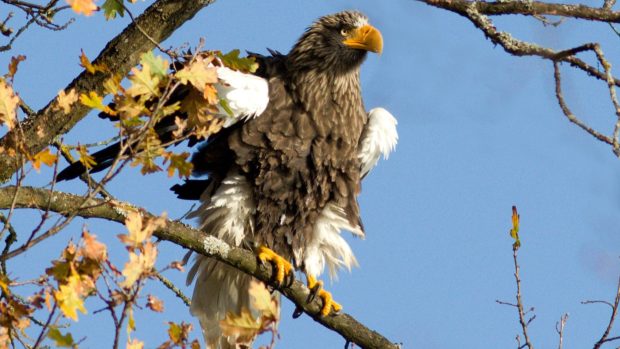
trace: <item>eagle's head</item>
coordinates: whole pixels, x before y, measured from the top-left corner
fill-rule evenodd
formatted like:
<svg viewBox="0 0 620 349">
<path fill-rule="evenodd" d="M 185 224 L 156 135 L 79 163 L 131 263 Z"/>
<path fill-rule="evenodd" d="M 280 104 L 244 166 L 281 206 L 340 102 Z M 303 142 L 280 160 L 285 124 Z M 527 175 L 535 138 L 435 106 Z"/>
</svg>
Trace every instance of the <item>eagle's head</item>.
<svg viewBox="0 0 620 349">
<path fill-rule="evenodd" d="M 368 18 L 358 11 L 345 11 L 334 14 L 325 16 L 320 18 L 310 26 L 294 46 L 289 55 L 289 63 L 296 69 L 304 70 L 308 69 L 323 70 L 331 70 L 335 72 L 344 73 L 358 68 L 365 58 L 368 51 L 381 53 L 384 44 L 380 31 L 368 24 Z"/>
</svg>

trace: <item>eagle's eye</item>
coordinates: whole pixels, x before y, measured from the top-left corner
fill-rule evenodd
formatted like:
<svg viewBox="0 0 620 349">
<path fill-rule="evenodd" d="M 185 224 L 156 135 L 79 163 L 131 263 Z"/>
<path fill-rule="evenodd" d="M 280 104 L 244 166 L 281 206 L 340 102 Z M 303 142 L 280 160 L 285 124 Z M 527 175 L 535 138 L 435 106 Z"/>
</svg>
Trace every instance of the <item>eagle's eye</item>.
<svg viewBox="0 0 620 349">
<path fill-rule="evenodd" d="M 344 28 L 343 29 L 342 28 L 340 32 L 341 34 L 341 35 L 345 37 L 349 35 L 350 31 Z"/>
</svg>

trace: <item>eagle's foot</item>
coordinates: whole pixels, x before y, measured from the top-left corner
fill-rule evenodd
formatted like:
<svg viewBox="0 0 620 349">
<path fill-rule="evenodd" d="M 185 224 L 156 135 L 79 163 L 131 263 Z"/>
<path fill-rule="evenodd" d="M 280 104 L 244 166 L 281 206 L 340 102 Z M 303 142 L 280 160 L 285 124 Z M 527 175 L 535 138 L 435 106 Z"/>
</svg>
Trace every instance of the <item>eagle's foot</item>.
<svg viewBox="0 0 620 349">
<path fill-rule="evenodd" d="M 274 266 L 275 270 L 275 278 L 278 284 L 282 286 L 285 279 L 292 281 L 294 277 L 293 274 L 293 267 L 291 263 L 284 258 L 279 255 L 272 250 L 265 246 L 261 245 L 258 250 L 258 257 L 260 261 L 264 263 L 269 262 Z"/>
<path fill-rule="evenodd" d="M 309 302 L 313 300 L 317 294 L 323 301 L 323 305 L 320 312 L 322 316 L 326 316 L 333 312 L 335 313 L 340 311 L 343 308 L 340 304 L 333 300 L 333 297 L 330 292 L 326 291 L 323 287 L 323 281 L 318 281 L 312 276 L 307 275 L 308 288 L 312 291 L 309 296 Z"/>
</svg>

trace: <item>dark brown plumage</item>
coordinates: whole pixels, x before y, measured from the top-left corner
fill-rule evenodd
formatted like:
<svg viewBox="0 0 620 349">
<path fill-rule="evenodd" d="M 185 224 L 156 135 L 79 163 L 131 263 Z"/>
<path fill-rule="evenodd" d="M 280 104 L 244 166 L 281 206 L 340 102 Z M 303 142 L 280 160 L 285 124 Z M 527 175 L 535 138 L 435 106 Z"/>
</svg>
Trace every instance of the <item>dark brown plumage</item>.
<svg viewBox="0 0 620 349">
<path fill-rule="evenodd" d="M 272 53 L 272 57 L 259 57 L 264 76 L 269 82 L 269 105 L 262 115 L 232 130 L 226 142 L 234 154 L 235 162 L 252 185 L 257 208 L 255 220 L 255 240 L 290 258 L 295 255 L 293 251 L 303 248 L 304 236 L 308 236 L 321 210 L 331 201 L 343 208 L 350 223 L 362 227 L 356 197 L 360 190 L 360 168 L 357 150 L 360 136 L 367 119 L 361 96 L 359 80 L 359 68 L 366 55 L 366 50 L 351 47 L 343 43 L 348 34 L 365 25 L 366 19 L 361 13 L 350 11 L 324 17 L 315 22 L 303 35 L 287 56 Z M 201 153 L 193 158 L 196 168 L 209 168 L 202 160 L 213 159 L 214 147 L 222 145 L 214 141 L 211 146 L 203 147 Z M 207 171 L 217 178 L 229 172 L 216 165 Z"/>
</svg>

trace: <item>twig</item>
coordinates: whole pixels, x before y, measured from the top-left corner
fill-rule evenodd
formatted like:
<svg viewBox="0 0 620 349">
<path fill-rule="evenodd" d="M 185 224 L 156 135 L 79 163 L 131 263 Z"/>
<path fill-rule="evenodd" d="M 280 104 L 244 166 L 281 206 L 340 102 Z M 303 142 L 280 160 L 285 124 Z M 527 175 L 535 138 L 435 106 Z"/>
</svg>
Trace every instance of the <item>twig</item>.
<svg viewBox="0 0 620 349">
<path fill-rule="evenodd" d="M 521 282 L 519 274 L 520 268 L 518 262 L 517 256 L 518 252 L 518 247 L 513 247 L 513 258 L 515 270 L 514 274 L 517 288 L 517 292 L 516 297 L 519 316 L 519 321 L 521 325 L 525 341 L 524 347 L 526 346 L 530 349 L 534 349 L 529 337 L 528 332 L 528 324 L 534 319 L 532 318 L 527 323 L 525 320 L 525 314 L 523 306 L 521 291 Z"/>
<path fill-rule="evenodd" d="M 598 301 L 589 301 L 589 303 L 604 303 L 612 306 L 612 312 L 608 324 L 603 334 L 599 340 L 595 344 L 593 348 L 598 349 L 605 343 L 614 340 L 618 339 L 620 337 L 616 337 L 608 338 L 608 337 L 613 326 L 618 310 L 618 306 L 620 302 L 620 277 L 618 280 L 618 284 L 616 292 L 616 296 L 613 305 L 606 302 Z"/>
<path fill-rule="evenodd" d="M 191 303 L 190 299 L 177 287 L 168 279 L 161 274 L 160 272 L 154 271 L 153 274 L 156 278 L 160 281 L 169 289 L 189 307 Z"/>
<path fill-rule="evenodd" d="M 558 333 L 559 337 L 558 349 L 562 349 L 563 345 L 563 341 L 564 329 L 569 316 L 567 312 L 561 316 L 560 320 L 556 324 L 556 332 Z"/>
</svg>

